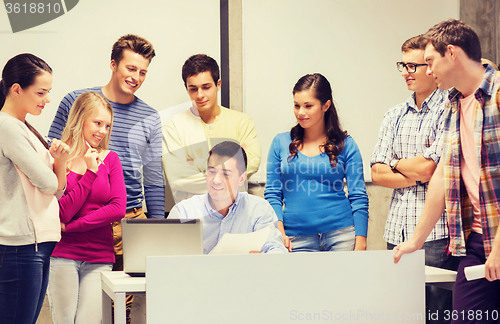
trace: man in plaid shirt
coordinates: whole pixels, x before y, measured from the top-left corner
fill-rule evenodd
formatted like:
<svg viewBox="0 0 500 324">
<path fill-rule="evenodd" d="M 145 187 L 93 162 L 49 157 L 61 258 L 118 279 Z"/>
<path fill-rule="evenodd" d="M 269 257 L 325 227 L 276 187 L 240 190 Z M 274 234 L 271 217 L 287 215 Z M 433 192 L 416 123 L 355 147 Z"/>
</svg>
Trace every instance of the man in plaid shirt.
<svg viewBox="0 0 500 324">
<path fill-rule="evenodd" d="M 441 154 L 445 112 L 444 104 L 449 91 L 438 89 L 433 77 L 426 74 L 427 65 L 424 60 L 424 52 L 427 42 L 421 34 L 405 41 L 402 46 L 402 62 L 397 62 L 397 66 L 408 87 L 413 93 L 406 101 L 389 109 L 385 115 L 380 129 L 379 138 L 372 155 L 370 163 L 372 180 L 374 184 L 394 189 L 391 200 L 389 213 L 385 228 L 384 238 L 387 242 L 387 248 L 391 250 L 397 245 L 407 240 L 412 236 L 423 209 L 429 181 L 439 161 Z M 423 245 L 426 265 L 457 271 L 459 259 L 445 252 L 448 242 L 448 227 L 446 213 L 444 211 Z M 426 313 L 441 313 L 452 308 L 452 292 L 435 286 L 426 286 Z M 428 320 L 429 323 L 448 323 L 442 319 L 437 321 Z"/>
<path fill-rule="evenodd" d="M 455 285 L 454 306 L 451 314 L 453 323 L 495 323 L 499 320 L 500 298 L 500 236 L 497 229 L 500 218 L 500 77 L 491 66 L 484 67 L 481 63 L 481 50 L 478 36 L 471 27 L 458 20 L 449 19 L 434 26 L 424 35 L 428 41 L 425 52 L 425 59 L 428 66 L 427 73 L 433 76 L 441 90 L 454 87 L 450 92 L 446 106 L 445 132 L 442 157 L 429 185 L 428 195 L 422 215 L 413 235 L 408 241 L 397 246 L 394 259 L 397 263 L 402 255 L 419 249 L 446 207 L 448 213 L 450 242 L 449 250 L 453 255 L 462 256 Z M 464 267 L 485 264 L 485 278 L 468 282 L 464 275 Z"/>
</svg>

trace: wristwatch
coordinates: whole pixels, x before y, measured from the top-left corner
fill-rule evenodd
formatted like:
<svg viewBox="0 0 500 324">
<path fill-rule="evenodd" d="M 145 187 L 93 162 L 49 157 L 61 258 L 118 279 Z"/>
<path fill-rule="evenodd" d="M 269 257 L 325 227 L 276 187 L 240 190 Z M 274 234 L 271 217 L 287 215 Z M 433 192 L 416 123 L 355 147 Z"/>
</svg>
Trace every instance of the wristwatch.
<svg viewBox="0 0 500 324">
<path fill-rule="evenodd" d="M 394 158 L 390 161 L 390 165 L 391 169 L 397 171 L 397 169 L 396 169 L 398 164 L 400 160 L 395 158 Z"/>
</svg>

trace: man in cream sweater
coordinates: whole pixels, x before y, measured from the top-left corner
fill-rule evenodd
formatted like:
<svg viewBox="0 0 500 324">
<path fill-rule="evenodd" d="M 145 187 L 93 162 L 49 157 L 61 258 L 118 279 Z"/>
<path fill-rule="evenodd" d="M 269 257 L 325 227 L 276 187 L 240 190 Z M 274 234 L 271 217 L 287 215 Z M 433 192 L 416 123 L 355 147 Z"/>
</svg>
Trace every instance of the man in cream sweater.
<svg viewBox="0 0 500 324">
<path fill-rule="evenodd" d="M 206 173 L 208 153 L 212 147 L 223 141 L 230 140 L 238 143 L 246 150 L 248 157 L 248 174 L 250 175 L 256 172 L 260 164 L 260 146 L 252 119 L 246 114 L 219 106 L 217 97 L 221 86 L 221 81 L 219 77 L 219 66 L 213 58 L 203 54 L 196 54 L 187 59 L 182 69 L 182 75 L 186 89 L 193 103 L 191 108 L 177 114 L 163 125 L 163 161 L 165 170 L 175 203 L 199 194 L 206 194 Z"/>
</svg>

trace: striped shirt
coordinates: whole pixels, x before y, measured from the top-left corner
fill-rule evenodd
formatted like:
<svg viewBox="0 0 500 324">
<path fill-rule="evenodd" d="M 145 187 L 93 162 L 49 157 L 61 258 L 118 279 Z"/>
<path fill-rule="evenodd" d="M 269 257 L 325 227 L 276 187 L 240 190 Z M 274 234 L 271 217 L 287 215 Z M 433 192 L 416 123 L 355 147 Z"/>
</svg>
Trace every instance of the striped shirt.
<svg viewBox="0 0 500 324">
<path fill-rule="evenodd" d="M 110 101 L 114 111 L 113 126 L 110 141 L 110 149 L 118 154 L 123 167 L 124 177 L 127 193 L 127 209 L 136 208 L 141 208 L 145 196 L 147 210 L 150 218 L 164 218 L 164 204 L 165 196 L 162 166 L 162 135 L 161 122 L 158 112 L 137 97 L 134 101 L 128 104 L 121 104 Z M 73 103 L 80 94 L 89 91 L 93 91 L 102 94 L 101 86 L 69 92 L 61 101 L 49 131 L 49 137 L 60 139 L 68 117 L 69 111 Z"/>
<path fill-rule="evenodd" d="M 415 103 L 414 94 L 404 102 L 388 110 L 384 117 L 380 130 L 378 141 L 372 154 L 370 164 L 382 163 L 389 165 L 392 159 L 408 159 L 422 154 L 424 158 L 431 159 L 437 164 L 441 156 L 444 120 L 444 103 L 448 92 L 437 89 L 422 103 L 420 111 Z M 428 187 L 428 183 L 418 183 L 410 187 L 394 189 L 391 199 L 390 208 L 385 228 L 384 239 L 391 244 L 397 245 L 407 240 L 412 236 L 422 213 Z M 432 231 L 426 241 L 433 241 L 448 237 L 446 211 L 441 217 Z"/>
<path fill-rule="evenodd" d="M 480 202 L 481 225 L 483 233 L 483 240 L 486 258 L 490 254 L 500 219 L 500 136 L 500 72 L 496 73 L 492 67 L 488 65 L 481 84 L 475 95 L 477 101 L 474 114 L 474 141 L 480 169 L 479 196 Z M 450 232 L 450 242 L 449 249 L 452 254 L 458 256 L 466 256 L 465 241 L 471 232 L 471 226 L 474 218 L 472 205 L 461 177 L 461 161 L 460 156 L 461 152 L 460 135 L 460 99 L 462 95 L 458 90 L 452 89 L 449 95 L 449 100 L 446 104 L 447 112 L 445 123 L 445 131 L 443 153 L 446 206 L 448 213 Z"/>
</svg>

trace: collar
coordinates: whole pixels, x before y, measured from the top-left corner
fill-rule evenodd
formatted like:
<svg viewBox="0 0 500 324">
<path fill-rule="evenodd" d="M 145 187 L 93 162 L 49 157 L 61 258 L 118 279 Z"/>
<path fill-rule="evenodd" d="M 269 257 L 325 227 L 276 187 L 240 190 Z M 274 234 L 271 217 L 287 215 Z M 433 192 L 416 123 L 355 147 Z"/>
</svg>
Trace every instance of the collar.
<svg viewBox="0 0 500 324">
<path fill-rule="evenodd" d="M 417 107 L 415 98 L 416 96 L 415 92 L 407 99 L 406 104 L 407 109 L 411 108 L 418 112 L 422 112 L 428 110 L 430 110 L 433 105 L 429 105 L 430 102 L 434 100 L 438 100 L 439 99 L 434 97 L 438 97 L 440 92 L 442 92 L 443 91 L 437 88 L 422 102 L 421 108 L 419 111 L 418 107 Z"/>
<path fill-rule="evenodd" d="M 489 65 L 488 65 L 485 72 L 483 76 L 483 80 L 480 86 L 477 91 L 476 89 L 475 95 L 476 99 L 481 102 L 484 96 L 490 96 L 493 94 L 494 86 L 494 80 L 497 76 L 496 75 L 496 71 Z M 450 91 L 448 98 L 450 102 L 455 103 L 453 109 L 453 113 L 458 109 L 458 105 L 456 104 L 462 96 L 461 92 L 454 88 L 453 87 Z"/>
<path fill-rule="evenodd" d="M 205 207 L 208 212 L 209 215 L 219 218 L 225 218 L 224 216 L 214 209 L 212 207 L 209 200 L 209 193 L 207 192 L 204 196 L 204 201 Z M 240 193 L 238 189 L 237 194 L 237 195 L 234 202 L 233 203 L 229 208 L 226 218 L 231 216 L 237 209 L 240 203 L 242 195 Z"/>
</svg>

